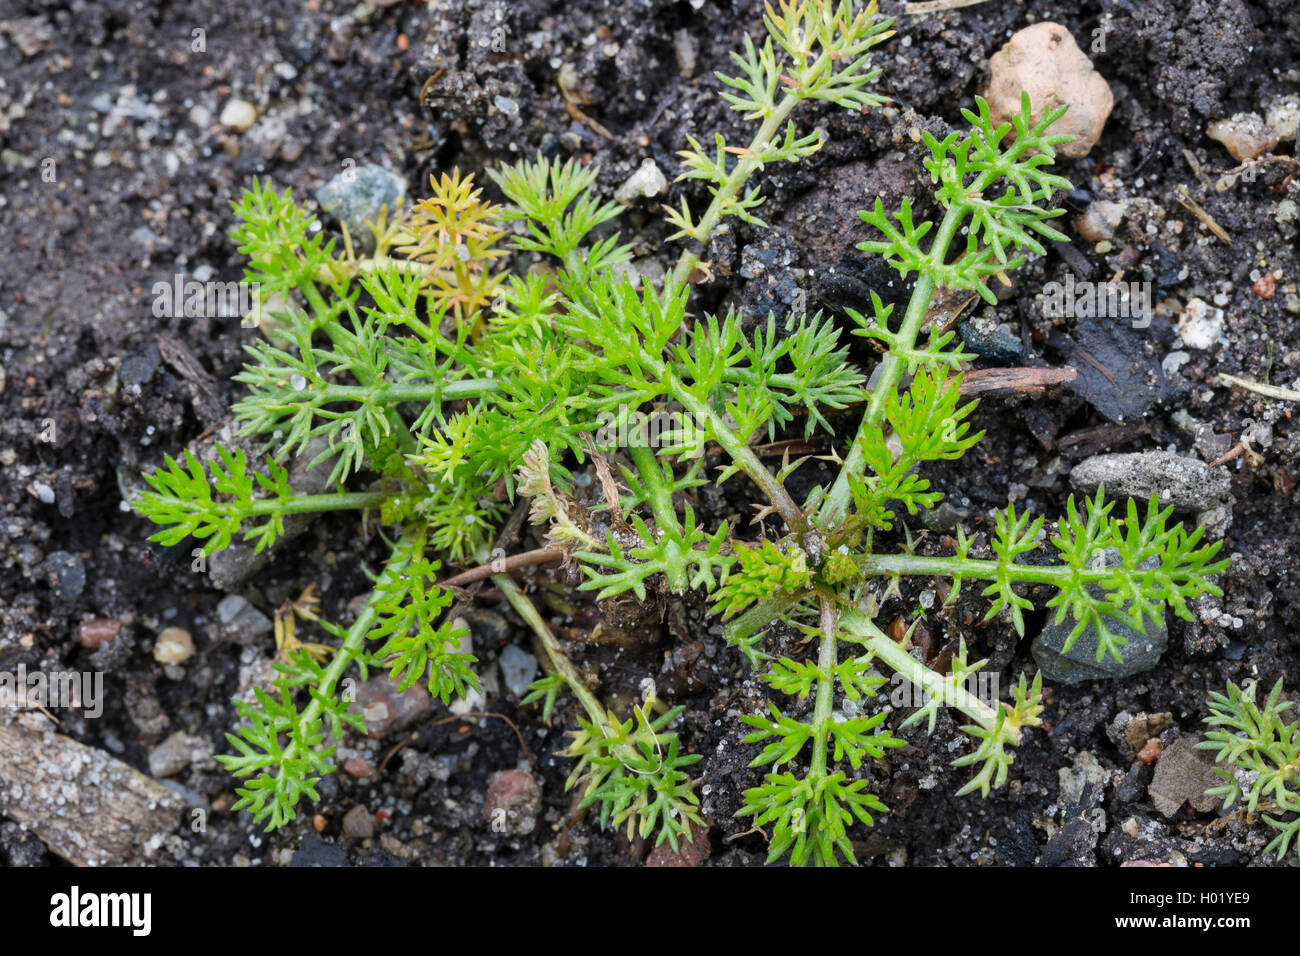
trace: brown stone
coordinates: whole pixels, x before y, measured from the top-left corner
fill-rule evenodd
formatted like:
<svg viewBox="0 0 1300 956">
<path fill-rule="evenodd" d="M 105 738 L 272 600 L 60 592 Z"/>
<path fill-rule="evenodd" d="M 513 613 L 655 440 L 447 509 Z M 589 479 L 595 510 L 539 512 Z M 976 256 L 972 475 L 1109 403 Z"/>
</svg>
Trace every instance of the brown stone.
<svg viewBox="0 0 1300 956">
<path fill-rule="evenodd" d="M 96 650 L 106 643 L 112 642 L 118 635 L 122 626 L 121 622 L 113 619 L 93 619 L 81 623 L 77 630 L 78 641 L 81 646 L 89 650 Z"/>
<path fill-rule="evenodd" d="M 1063 104 L 1068 107 L 1067 113 L 1051 127 L 1051 134 L 1071 134 L 1075 139 L 1057 148 L 1059 155 L 1074 158 L 1085 156 L 1098 141 L 1114 104 L 1114 98 L 1109 86 L 1077 44 L 1067 28 L 1057 23 L 1046 21 L 1019 30 L 990 60 L 990 78 L 985 97 L 988 102 L 995 124 L 1007 122 L 1020 111 L 1022 93 L 1028 93 L 1034 120 L 1040 119 L 1046 111 Z"/>
<path fill-rule="evenodd" d="M 541 789 L 533 775 L 525 770 L 515 769 L 499 771 L 492 775 L 485 798 L 484 813 L 493 832 L 511 835 L 526 835 L 534 830 L 538 813 L 540 809 Z"/>
<path fill-rule="evenodd" d="M 661 844 L 650 853 L 645 862 L 646 867 L 685 867 L 692 868 L 700 866 L 710 856 L 712 849 L 707 826 L 692 824 L 690 841 L 679 836 L 678 847 L 675 851 L 667 841 Z"/>
<path fill-rule="evenodd" d="M 365 721 L 367 734 L 374 739 L 380 739 L 396 731 L 401 730 L 431 715 L 433 710 L 432 698 L 423 686 L 417 683 L 403 692 L 398 692 L 398 684 L 384 675 L 378 675 L 363 683 L 357 690 L 356 698 L 349 706 L 349 712 L 360 714 Z"/>
<path fill-rule="evenodd" d="M 1241 113 L 1209 123 L 1206 136 L 1221 143 L 1238 162 L 1248 161 L 1273 150 L 1280 141 L 1279 134 L 1265 123 L 1262 117 L 1255 113 Z"/>
</svg>

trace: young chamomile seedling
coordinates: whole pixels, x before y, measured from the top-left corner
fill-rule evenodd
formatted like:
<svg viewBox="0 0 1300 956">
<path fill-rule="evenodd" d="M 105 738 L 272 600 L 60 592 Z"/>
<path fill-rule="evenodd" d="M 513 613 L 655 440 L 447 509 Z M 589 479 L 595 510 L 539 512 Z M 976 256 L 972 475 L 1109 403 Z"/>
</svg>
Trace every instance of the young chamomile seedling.
<svg viewBox="0 0 1300 956">
<path fill-rule="evenodd" d="M 855 331 L 884 347 L 869 387 L 831 316 L 763 317 L 751 333 L 739 314 L 691 317 L 689 282 L 709 276 L 703 250 L 714 236 L 737 223 L 763 230 L 756 175 L 773 163 L 802 161 L 822 147 L 821 134 L 800 132 L 797 110 L 808 99 L 858 111 L 882 104 L 870 51 L 890 36 L 890 21 L 848 0 L 783 0 L 767 7 L 761 44 L 747 38 L 721 95 L 758 129 L 747 146 L 688 141 L 682 178 L 704 182 L 711 199 L 698 216 L 685 200 L 668 217 L 688 246 L 660 285 L 629 278 L 630 248 L 602 229 L 620 210 L 594 193 L 595 172 L 574 162 L 523 161 L 490 173 L 508 202 L 491 207 L 458 175 L 434 184 L 434 198 L 382 229 L 371 258 L 337 254 L 290 195 L 256 184 L 236 207 L 240 250 L 250 257 L 249 277 L 285 304 L 273 339 L 249 347 L 248 396 L 235 407 L 245 432 L 268 440 L 266 471 L 252 473 L 244 456 L 223 451 L 209 476 L 192 456 L 154 472 L 136 508 L 165 527 L 154 538 L 172 544 L 192 533 L 217 549 L 239 533 L 267 547 L 291 514 L 363 508 L 395 531 L 390 555 L 363 610 L 347 629 L 320 622 L 341 640 L 332 657 L 290 654 L 272 691 L 260 693 L 224 762 L 245 780 L 240 802 L 273 827 L 285 824 L 333 765 L 322 727 L 362 726 L 338 692 L 347 669 L 385 666 L 405 687 L 419 679 L 445 701 L 479 686 L 437 579 L 440 558 L 479 564 L 542 642 L 549 671 L 527 694 L 549 722 L 565 690 L 583 711 L 567 752 L 575 761 L 569 781 L 602 822 L 674 847 L 702 822 L 690 755 L 672 728 L 681 711 L 648 694 L 628 713 L 613 713 L 588 689 L 527 593 L 491 558 L 494 535 L 516 495 L 528 499 L 550 556 L 578 565 L 596 599 L 699 592 L 726 621 L 726 634 L 772 690 L 767 708 L 743 717 L 765 776 L 746 792 L 741 813 L 770 835 L 769 859 L 825 865 L 854 860 L 849 831 L 887 809 L 867 788 L 865 765 L 901 744 L 874 698 L 891 670 L 925 693 L 927 701 L 904 722 L 934 727 L 940 705 L 962 712 L 974 748 L 954 762 L 971 770 L 963 793 L 1002 787 L 1023 734 L 1041 721 L 1041 677 L 1019 680 L 1009 700 L 985 702 L 965 687 L 985 661 L 969 662 L 964 641 L 945 674 L 926 666 L 878 626 L 875 582 L 896 586 L 904 575 L 943 579 L 950 602 L 973 580 L 1023 635 L 1026 585 L 1054 588 L 1048 611 L 1099 635 L 1098 656 L 1124 654 L 1118 620 L 1140 629 L 1170 609 L 1189 619 L 1188 599 L 1219 592 L 1210 579 L 1227 565 L 1153 501 L 1117 517 L 1102 493 L 1068 509 L 1050 536 L 1057 564 L 1021 561 L 1040 545 L 1046 524 L 1010 507 L 997 514 L 986 558 L 960 529 L 950 557 L 878 549 L 875 542 L 942 499 L 919 470 L 928 462 L 958 459 L 979 440 L 959 391 L 964 355 L 949 332 L 922 338 L 925 316 L 939 289 L 964 290 L 996 302 L 987 284 L 1058 238 L 1051 201 L 1071 184 L 1048 170 L 1064 137 L 1050 133 L 1060 108 L 1035 121 L 1027 98 L 1011 122 L 995 126 L 984 101 L 963 112 L 969 129 L 923 140 L 939 218 L 920 222 L 907 201 L 891 213 L 880 198 L 861 216 L 874 233 L 858 248 L 882 256 L 913 288 L 901 319 L 874 296 L 872 316 L 849 313 Z M 797 495 L 788 480 L 802 460 L 768 469 L 753 446 L 803 418 L 805 436 L 830 428 L 828 412 L 865 407 L 831 483 Z M 710 528 L 685 500 L 688 490 L 744 476 L 776 537 L 747 537 L 725 522 Z M 665 411 L 692 426 L 629 442 L 613 468 L 590 440 L 608 421 L 642 421 Z M 296 496 L 282 463 L 321 439 L 314 464 L 332 469 L 330 494 Z M 593 458 L 606 502 L 593 512 L 574 499 L 572 467 Z M 768 656 L 764 629 L 779 620 L 807 636 L 811 654 Z M 498 254 L 504 244 L 543 260 L 549 268 L 507 273 Z M 721 469 L 706 468 L 703 442 L 723 457 Z M 380 479 L 350 491 L 362 470 Z"/>
</svg>

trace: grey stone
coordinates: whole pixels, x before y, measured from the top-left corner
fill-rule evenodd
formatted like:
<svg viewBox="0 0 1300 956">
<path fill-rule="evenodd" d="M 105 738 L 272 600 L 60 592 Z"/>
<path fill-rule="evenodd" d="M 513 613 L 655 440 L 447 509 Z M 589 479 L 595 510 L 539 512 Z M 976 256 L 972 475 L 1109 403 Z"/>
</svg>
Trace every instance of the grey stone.
<svg viewBox="0 0 1300 956">
<path fill-rule="evenodd" d="M 360 840 L 372 838 L 375 831 L 375 819 L 364 804 L 358 804 L 350 809 L 344 816 L 342 823 L 343 832 L 349 839 Z"/>
<path fill-rule="evenodd" d="M 1119 620 L 1110 625 L 1113 632 L 1129 640 L 1122 652 L 1124 660 L 1118 663 L 1108 654 L 1100 663 L 1095 659 L 1099 636 L 1091 625 L 1081 634 L 1069 651 L 1063 651 L 1064 644 L 1074 627 L 1074 621 L 1068 617 L 1061 624 L 1049 623 L 1033 641 L 1030 652 L 1047 679 L 1067 684 L 1077 684 L 1085 681 L 1128 677 L 1148 670 L 1155 666 L 1167 646 L 1168 634 L 1163 619 L 1157 627 L 1147 620 L 1147 631 L 1143 635 Z"/>
<path fill-rule="evenodd" d="M 501 652 L 499 663 L 503 679 L 510 692 L 520 698 L 526 695 L 529 686 L 535 678 L 538 667 L 538 661 L 534 655 L 522 650 L 516 645 L 511 644 Z"/>
<path fill-rule="evenodd" d="M 1002 363 L 1018 362 L 1023 358 L 1024 348 L 1022 341 L 1011 329 L 1007 323 L 999 323 L 982 316 L 960 323 L 959 332 L 965 347 L 980 357 Z"/>
<path fill-rule="evenodd" d="M 1100 634 L 1090 623 L 1066 652 L 1065 645 L 1076 624 L 1068 614 L 1060 623 L 1055 623 L 1054 616 L 1031 644 L 1031 653 L 1046 679 L 1072 685 L 1086 681 L 1128 677 L 1148 670 L 1155 666 L 1168 644 L 1168 630 L 1162 613 L 1158 625 L 1146 618 L 1146 633 L 1140 632 L 1121 619 L 1112 619 L 1109 624 L 1111 631 L 1129 642 L 1121 650 L 1123 661 L 1116 661 L 1112 655 L 1106 654 L 1101 661 L 1096 660 Z M 1101 558 L 1108 566 L 1118 559 L 1118 552 L 1109 548 Z M 1101 597 L 1106 592 L 1095 586 L 1089 586 L 1088 591 L 1096 597 Z M 1123 605 L 1124 614 L 1130 613 L 1133 605 Z"/>
<path fill-rule="evenodd" d="M 303 838 L 292 859 L 290 866 L 303 868 L 318 867 L 341 867 L 347 865 L 347 849 L 343 846 L 324 842 L 314 832 L 308 832 Z"/>
<path fill-rule="evenodd" d="M 66 551 L 55 551 L 48 555 L 46 562 L 53 583 L 60 599 L 66 601 L 74 601 L 82 594 L 86 581 L 86 575 L 84 563 L 80 556 Z"/>
<path fill-rule="evenodd" d="M 365 222 L 376 220 L 382 208 L 386 205 L 390 214 L 394 211 L 397 201 L 405 197 L 407 189 L 405 181 L 376 163 L 348 169 L 337 175 L 316 192 L 315 196 L 322 209 L 331 214 L 346 227 L 354 243 L 369 252 L 375 241 Z"/>
<path fill-rule="evenodd" d="M 217 605 L 217 614 L 222 630 L 234 643 L 245 645 L 256 643 L 259 637 L 273 630 L 273 625 L 271 621 L 240 595 L 228 595 Z"/>
<path fill-rule="evenodd" d="M 215 751 L 211 742 L 203 738 L 191 736 L 182 731 L 177 731 L 164 740 L 148 754 L 149 773 L 156 778 L 168 777 L 177 773 L 194 763 L 206 763 Z"/>
<path fill-rule="evenodd" d="M 1157 495 L 1162 506 L 1172 506 L 1178 511 L 1195 513 L 1209 510 L 1230 502 L 1230 477 L 1225 470 L 1211 468 L 1200 460 L 1162 451 L 1096 455 L 1076 465 L 1070 475 L 1071 484 L 1080 491 L 1091 492 L 1103 484 L 1108 498 L 1132 498 L 1145 502 L 1153 494 Z"/>
</svg>

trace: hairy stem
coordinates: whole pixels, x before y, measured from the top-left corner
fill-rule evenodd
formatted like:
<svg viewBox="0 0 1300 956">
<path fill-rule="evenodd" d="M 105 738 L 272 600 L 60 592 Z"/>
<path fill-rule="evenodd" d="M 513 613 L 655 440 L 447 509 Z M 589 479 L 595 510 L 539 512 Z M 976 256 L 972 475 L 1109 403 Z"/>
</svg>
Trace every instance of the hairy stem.
<svg viewBox="0 0 1300 956">
<path fill-rule="evenodd" d="M 808 776 L 814 780 L 824 779 L 827 771 L 829 724 L 832 718 L 835 682 L 834 673 L 837 662 L 837 611 L 833 596 L 819 593 L 820 621 L 821 632 L 818 663 L 819 675 L 812 723 L 815 729 L 813 752 Z"/>
<path fill-rule="evenodd" d="M 1014 574 L 1014 581 L 1035 584 L 1047 584 L 1062 587 L 1076 581 L 1091 583 L 1114 579 L 1117 568 L 1092 568 L 1076 569 L 1066 565 L 1034 565 L 988 560 L 908 555 L 866 554 L 852 558 L 865 576 L 898 576 L 957 577 L 984 580 L 999 580 L 1002 571 L 1011 570 Z"/>
<path fill-rule="evenodd" d="M 697 238 L 702 236 L 701 242 L 706 243 L 718 226 L 727 203 L 734 199 L 760 165 L 759 153 L 781 130 L 789 115 L 800 98 L 788 92 L 767 115 L 745 152 L 719 188 L 715 191 L 713 200 L 697 224 Z M 693 250 L 687 249 L 682 252 L 671 276 L 675 284 L 686 283 L 695 268 L 701 264 L 701 256 Z M 827 58 L 824 54 L 817 62 L 815 69 L 820 69 Z"/>
<path fill-rule="evenodd" d="M 360 403 L 391 404 L 406 402 L 449 402 L 483 397 L 498 391 L 499 383 L 492 379 L 464 379 L 446 384 L 412 384 L 346 385 L 328 384 L 318 389 L 303 389 L 272 393 L 277 400 L 289 405 L 315 402 L 323 404 L 339 401 L 348 401 Z"/>
<path fill-rule="evenodd" d="M 749 637 L 776 618 L 787 613 L 800 598 L 792 592 L 781 591 L 769 601 L 758 604 L 728 623 L 724 629 L 724 637 L 729 644 L 736 645 L 744 643 Z"/>
<path fill-rule="evenodd" d="M 559 674 L 587 712 L 589 718 L 599 726 L 606 722 L 605 712 L 594 696 L 582 682 L 568 658 L 560 647 L 558 641 L 534 604 L 508 574 L 493 574 L 492 581 L 539 638 L 555 672 Z"/>
<path fill-rule="evenodd" d="M 823 527 L 831 528 L 844 519 L 851 495 L 849 477 L 862 472 L 864 465 L 863 434 L 868 427 L 879 426 L 883 420 L 888 399 L 896 394 L 907 365 L 906 359 L 891 350 L 882 361 L 876 374 L 869 405 L 848 450 L 847 457 L 830 491 L 823 501 L 818 517 Z M 932 276 L 922 273 L 917 278 L 898 334 L 899 346 L 904 349 L 913 349 L 937 287 Z M 959 206 L 953 206 L 946 212 L 929 252 L 930 261 L 937 265 L 944 263 L 948 248 L 966 214 Z"/>
<path fill-rule="evenodd" d="M 869 616 L 853 608 L 842 608 L 839 623 L 849 633 L 863 639 L 867 648 L 892 670 L 903 675 L 908 681 L 931 696 L 957 709 L 984 728 L 991 728 L 996 724 L 997 711 L 960 685 L 948 680 L 913 657 L 899 644 L 878 628 Z M 1014 743 L 1019 743 L 1019 730 L 1008 725 L 1006 729 Z"/>
<path fill-rule="evenodd" d="M 699 421 L 706 422 L 713 437 L 764 493 L 792 532 L 798 534 L 808 531 L 810 527 L 807 517 L 779 481 L 772 475 L 746 443 L 730 429 L 710 406 L 697 398 L 670 371 L 664 370 L 664 381 L 670 392 Z"/>
<path fill-rule="evenodd" d="M 312 727 L 320 719 L 323 708 L 320 700 L 332 698 L 334 689 L 339 679 L 363 648 L 365 639 L 378 615 L 377 609 L 385 592 L 384 583 L 394 581 L 404 573 L 412 558 L 412 548 L 423 532 L 411 531 L 403 535 L 393 549 L 382 573 L 378 586 L 372 590 L 362 611 L 348 631 L 316 688 L 319 695 L 313 694 L 311 701 L 299 717 L 298 728 Z M 292 759 L 297 749 L 299 733 L 291 736 L 280 762 L 284 764 Z"/>
<path fill-rule="evenodd" d="M 358 510 L 380 506 L 391 496 L 383 492 L 339 493 L 296 496 L 284 501 L 278 498 L 254 499 L 246 509 L 233 502 L 212 502 L 212 511 L 218 514 L 251 517 L 267 515 L 289 515 L 347 510 Z"/>
</svg>

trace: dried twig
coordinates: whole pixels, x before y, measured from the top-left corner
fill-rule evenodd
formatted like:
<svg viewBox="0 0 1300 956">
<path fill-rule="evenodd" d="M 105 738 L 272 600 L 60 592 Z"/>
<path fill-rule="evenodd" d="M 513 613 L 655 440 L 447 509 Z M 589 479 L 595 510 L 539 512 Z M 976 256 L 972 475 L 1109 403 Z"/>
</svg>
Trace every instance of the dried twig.
<svg viewBox="0 0 1300 956">
<path fill-rule="evenodd" d="M 440 582 L 439 586 L 443 588 L 462 588 L 470 584 L 484 580 L 498 573 L 510 573 L 523 568 L 550 563 L 563 559 L 565 552 L 557 548 L 539 548 L 500 559 L 461 572 Z"/>
<path fill-rule="evenodd" d="M 1300 402 L 1300 391 L 1278 386 L 1254 382 L 1225 373 L 1219 373 L 1219 377 L 1229 383 L 1267 397 L 1285 401 Z"/>
<path fill-rule="evenodd" d="M 987 2 L 987 0 L 923 0 L 923 2 L 907 2 L 904 12 L 909 15 L 920 15 L 935 12 L 940 12 L 972 6 Z"/>
<path fill-rule="evenodd" d="M 1180 203 L 1203 223 L 1215 236 L 1228 245 L 1232 245 L 1232 240 L 1230 236 L 1199 203 L 1192 199 L 1186 187 L 1180 184 L 1177 190 L 1177 197 Z"/>
</svg>

